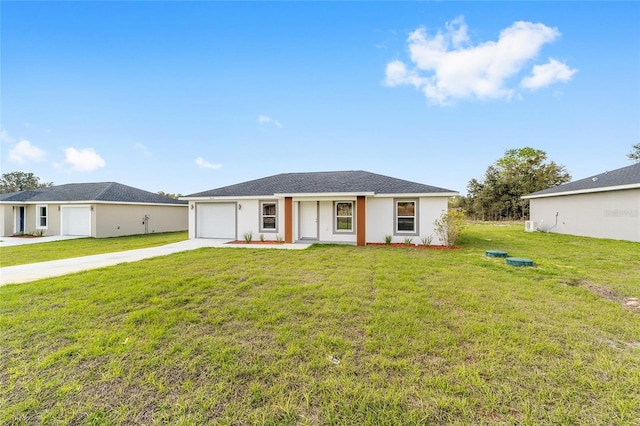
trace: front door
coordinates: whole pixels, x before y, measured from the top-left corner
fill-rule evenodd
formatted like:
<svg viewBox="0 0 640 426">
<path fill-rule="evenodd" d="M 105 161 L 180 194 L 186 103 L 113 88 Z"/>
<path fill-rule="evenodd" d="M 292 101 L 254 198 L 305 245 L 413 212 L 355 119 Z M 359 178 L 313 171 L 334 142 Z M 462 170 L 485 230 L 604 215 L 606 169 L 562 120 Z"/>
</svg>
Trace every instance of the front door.
<svg viewBox="0 0 640 426">
<path fill-rule="evenodd" d="M 15 211 L 14 232 L 15 233 L 17 234 L 24 233 L 25 229 L 25 207 L 23 206 L 18 206 Z"/>
<path fill-rule="evenodd" d="M 300 226 L 299 239 L 318 240 L 318 202 L 314 201 L 310 202 L 299 202 L 299 216 Z"/>
</svg>

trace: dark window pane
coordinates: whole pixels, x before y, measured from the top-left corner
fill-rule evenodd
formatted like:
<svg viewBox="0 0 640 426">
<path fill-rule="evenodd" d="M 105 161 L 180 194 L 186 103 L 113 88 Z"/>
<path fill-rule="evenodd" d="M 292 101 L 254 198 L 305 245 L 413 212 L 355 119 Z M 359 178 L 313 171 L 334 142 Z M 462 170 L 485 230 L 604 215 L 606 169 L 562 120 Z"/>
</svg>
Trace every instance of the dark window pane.
<svg viewBox="0 0 640 426">
<path fill-rule="evenodd" d="M 415 216 L 415 203 L 413 202 L 398 202 L 397 207 L 397 216 Z"/>
<path fill-rule="evenodd" d="M 398 225 L 398 231 L 415 231 L 414 225 L 415 219 L 413 218 L 399 218 L 397 219 Z"/>
<path fill-rule="evenodd" d="M 276 229 L 276 221 L 275 217 L 265 217 L 267 218 L 263 218 L 263 229 Z"/>
<path fill-rule="evenodd" d="M 353 206 L 352 203 L 338 203 L 337 202 L 336 207 L 337 216 L 352 216 L 352 210 Z"/>
<path fill-rule="evenodd" d="M 352 218 L 350 217 L 338 217 L 337 220 L 337 230 L 352 230 Z"/>
<path fill-rule="evenodd" d="M 274 204 L 263 204 L 263 215 L 268 216 L 275 216 L 276 214 L 276 205 Z"/>
</svg>

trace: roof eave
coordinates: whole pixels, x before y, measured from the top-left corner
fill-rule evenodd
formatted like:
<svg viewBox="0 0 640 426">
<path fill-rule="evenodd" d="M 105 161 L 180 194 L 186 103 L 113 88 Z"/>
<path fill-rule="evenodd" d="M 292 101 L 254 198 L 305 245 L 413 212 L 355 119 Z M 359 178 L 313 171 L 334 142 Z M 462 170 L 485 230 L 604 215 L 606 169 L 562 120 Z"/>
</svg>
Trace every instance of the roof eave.
<svg viewBox="0 0 640 426">
<path fill-rule="evenodd" d="M 526 199 L 545 198 L 558 196 L 575 195 L 589 193 L 605 192 L 622 190 L 635 189 L 640 188 L 640 183 L 634 183 L 632 184 L 620 185 L 603 187 L 597 188 L 590 188 L 578 190 L 568 191 L 562 191 L 540 194 L 536 195 L 534 192 L 534 194 L 526 195 L 521 197 L 522 199 Z"/>
<path fill-rule="evenodd" d="M 393 193 L 375 194 L 374 197 L 379 198 L 385 197 L 387 198 L 392 197 L 396 198 L 405 197 L 447 197 L 458 196 L 460 193 L 453 191 L 448 191 L 444 192 L 439 192 L 417 193 Z"/>
</svg>

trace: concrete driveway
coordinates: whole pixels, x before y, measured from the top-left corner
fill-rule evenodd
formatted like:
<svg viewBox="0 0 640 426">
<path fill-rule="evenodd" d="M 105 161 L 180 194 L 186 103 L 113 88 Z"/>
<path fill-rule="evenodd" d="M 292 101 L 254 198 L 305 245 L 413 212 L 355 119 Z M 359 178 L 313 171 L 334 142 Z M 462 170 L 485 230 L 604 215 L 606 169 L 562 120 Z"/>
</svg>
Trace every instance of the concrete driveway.
<svg viewBox="0 0 640 426">
<path fill-rule="evenodd" d="M 77 272 L 125 263 L 185 251 L 206 247 L 228 248 L 281 249 L 298 250 L 307 248 L 311 244 L 291 244 L 263 245 L 225 244 L 232 240 L 202 239 L 191 239 L 162 246 L 126 251 L 66 259 L 37 263 L 0 268 L 0 285 L 23 283 L 41 279 L 55 277 Z"/>
<path fill-rule="evenodd" d="M 5 247 L 22 245 L 40 243 L 58 241 L 74 239 L 83 238 L 88 238 L 84 236 L 54 236 L 32 237 L 11 237 L 0 237 L 0 247 Z"/>
</svg>

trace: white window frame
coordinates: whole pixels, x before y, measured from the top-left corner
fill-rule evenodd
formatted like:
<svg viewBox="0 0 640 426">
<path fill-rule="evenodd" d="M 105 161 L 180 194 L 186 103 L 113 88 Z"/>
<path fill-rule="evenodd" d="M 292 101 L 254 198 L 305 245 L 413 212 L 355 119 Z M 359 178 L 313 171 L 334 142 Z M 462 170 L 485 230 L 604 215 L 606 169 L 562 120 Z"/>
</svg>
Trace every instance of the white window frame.
<svg viewBox="0 0 640 426">
<path fill-rule="evenodd" d="M 345 200 L 343 201 L 335 201 L 333 204 L 333 217 L 334 227 L 333 225 L 334 234 L 351 234 L 355 233 L 355 220 L 356 216 L 355 213 L 356 205 L 355 201 L 349 200 Z M 347 216 L 338 216 L 338 204 L 344 204 L 342 203 L 351 204 L 351 215 Z M 351 217 L 351 229 L 338 229 L 338 217 Z"/>
<path fill-rule="evenodd" d="M 275 200 L 270 200 L 268 201 L 260 201 L 259 204 L 260 211 L 259 216 L 259 226 L 260 232 L 269 233 L 278 233 L 278 202 Z M 264 206 L 268 204 L 273 204 L 275 207 L 275 215 L 264 215 Z M 264 219 L 270 217 L 274 217 L 275 228 L 264 228 Z"/>
<path fill-rule="evenodd" d="M 394 235 L 415 236 L 419 235 L 419 225 L 418 221 L 419 213 L 419 204 L 418 199 L 394 199 Z M 414 203 L 414 216 L 398 216 L 398 208 L 400 203 Z M 413 218 L 414 228 L 413 230 L 398 230 L 398 221 L 402 218 Z"/>
<path fill-rule="evenodd" d="M 48 205 L 47 205 L 40 204 L 36 205 L 36 229 L 48 229 L 48 225 L 49 221 L 48 218 Z M 45 215 L 41 215 L 41 209 L 44 209 Z M 44 218 L 44 225 L 42 225 L 41 219 Z"/>
</svg>

